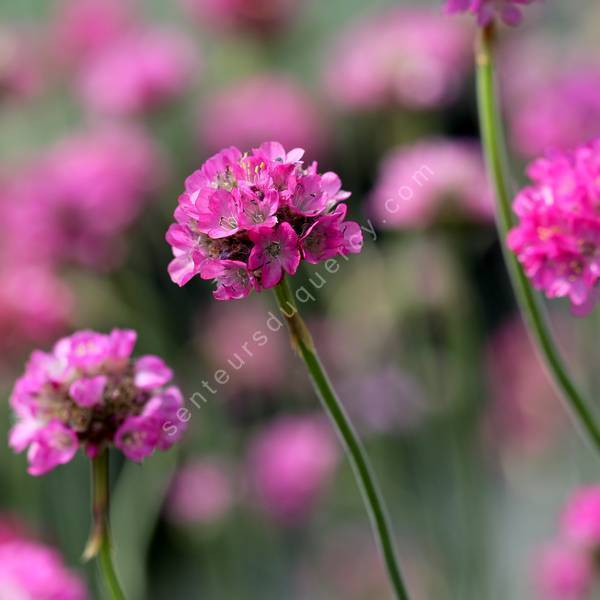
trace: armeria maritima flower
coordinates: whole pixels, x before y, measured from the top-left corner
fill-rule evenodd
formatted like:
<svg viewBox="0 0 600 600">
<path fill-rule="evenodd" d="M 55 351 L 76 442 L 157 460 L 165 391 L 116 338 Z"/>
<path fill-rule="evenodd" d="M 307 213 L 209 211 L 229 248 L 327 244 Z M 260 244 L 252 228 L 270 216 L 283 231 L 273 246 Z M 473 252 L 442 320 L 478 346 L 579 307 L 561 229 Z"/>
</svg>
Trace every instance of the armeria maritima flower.
<svg viewBox="0 0 600 600">
<path fill-rule="evenodd" d="M 479 26 L 484 26 L 489 25 L 498 15 L 507 25 L 517 25 L 521 22 L 522 18 L 521 6 L 530 4 L 536 0 L 446 0 L 446 9 L 448 13 L 470 12 L 476 15 Z"/>
<path fill-rule="evenodd" d="M 18 453 L 28 448 L 29 474 L 41 475 L 73 459 L 79 447 L 83 447 L 89 456 L 95 456 L 106 446 L 113 444 L 131 460 L 140 461 L 157 449 L 166 450 L 178 440 L 186 424 L 176 415 L 184 403 L 180 390 L 174 386 L 166 387 L 173 373 L 159 357 L 151 355 L 133 359 L 132 354 L 137 335 L 133 330 L 114 330 L 109 334 L 81 331 L 58 341 L 50 353 L 35 351 L 28 362 L 24 375 L 17 380 L 11 398 L 11 405 L 18 419 L 10 434 L 10 446 Z"/>
<path fill-rule="evenodd" d="M 556 152 L 534 162 L 527 171 L 533 183 L 521 191 L 514 202 L 514 209 L 521 222 L 509 232 L 508 245 L 517 256 L 535 287 L 543 291 L 549 298 L 568 297 L 577 313 L 585 313 L 592 309 L 597 300 L 597 284 L 600 277 L 600 138 L 569 153 Z"/>
<path fill-rule="evenodd" d="M 173 282 L 183 285 L 197 274 L 203 279 L 216 279 L 217 288 L 213 295 L 221 301 L 246 297 L 251 291 L 271 288 L 280 283 L 285 273 L 294 276 L 302 259 L 314 264 L 339 255 L 359 252 L 362 246 L 362 233 L 359 224 L 345 220 L 347 206 L 343 203 L 351 194 L 342 190 L 340 178 L 333 172 L 318 174 L 316 162 L 305 168 L 302 161 L 304 150 L 297 148 L 288 153 L 277 142 L 267 142 L 247 154 L 232 146 L 217 153 L 187 179 L 174 216 L 177 223 L 170 226 L 166 237 L 175 257 L 168 267 Z"/>
</svg>

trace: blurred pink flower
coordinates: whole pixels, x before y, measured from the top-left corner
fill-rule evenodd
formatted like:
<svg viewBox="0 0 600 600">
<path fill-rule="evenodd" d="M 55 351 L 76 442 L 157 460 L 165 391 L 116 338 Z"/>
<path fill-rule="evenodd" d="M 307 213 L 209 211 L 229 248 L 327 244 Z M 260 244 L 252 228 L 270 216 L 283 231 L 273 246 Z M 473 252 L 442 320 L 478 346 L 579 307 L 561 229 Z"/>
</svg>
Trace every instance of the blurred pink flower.
<svg viewBox="0 0 600 600">
<path fill-rule="evenodd" d="M 133 27 L 134 19 L 133 9 L 135 5 L 133 1 L 125 0 L 64 0 L 59 3 L 54 20 L 54 32 L 55 44 L 61 59 L 71 64 L 80 65 L 98 52 L 108 48 Z"/>
<path fill-rule="evenodd" d="M 295 524 L 307 518 L 331 477 L 338 462 L 339 452 L 335 437 L 326 423 L 313 416 L 283 416 L 274 421 L 256 435 L 251 444 L 249 451 L 249 474 L 251 485 L 264 509 L 275 519 L 285 524 Z"/>
<path fill-rule="evenodd" d="M 379 13 L 361 20 L 344 32 L 332 52 L 325 74 L 325 84 L 331 98 L 336 104 L 345 109 L 373 110 L 395 104 L 413 110 L 437 108 L 457 96 L 471 66 L 471 36 L 461 23 L 448 19 L 431 10 L 397 8 Z"/>
<path fill-rule="evenodd" d="M 486 359 L 487 375 L 491 390 L 491 399 L 485 419 L 486 433 L 491 436 L 491 441 L 503 449 L 514 452 L 519 459 L 525 454 L 535 454 L 543 451 L 556 440 L 566 424 L 558 399 L 533 348 L 521 319 L 517 317 L 505 323 L 495 332 L 488 345 Z"/>
<path fill-rule="evenodd" d="M 87 107 L 94 111 L 107 114 L 126 115 L 140 113 L 163 105 L 181 96 L 191 83 L 192 75 L 199 70 L 198 62 L 195 58 L 196 51 L 190 41 L 181 32 L 162 30 L 145 29 L 134 31 L 114 41 L 110 46 L 94 55 L 87 63 L 80 76 L 81 95 Z"/>
<path fill-rule="evenodd" d="M 513 208 L 519 222 L 509 233 L 507 240 L 509 248 L 516 254 L 526 273 L 536 288 L 544 292 L 548 298 L 569 298 L 574 312 L 580 315 L 590 313 L 598 300 L 598 289 L 597 284 L 600 279 L 600 212 L 598 208 L 598 197 L 600 193 L 600 138 L 569 152 L 555 152 L 532 163 L 527 172 L 533 183 L 521 190 L 514 201 Z"/>
<path fill-rule="evenodd" d="M 566 150 L 580 143 L 600 135 L 600 70 L 597 66 L 587 68 L 580 65 L 556 72 L 547 81 L 529 90 L 518 100 L 509 106 L 512 135 L 519 151 L 526 156 L 536 156 L 550 150 Z M 561 118 L 557 119 L 556 114 L 561 114 Z"/>
<path fill-rule="evenodd" d="M 236 83 L 218 92 L 208 99 L 199 114 L 199 141 L 211 151 L 234 145 L 244 148 L 256 147 L 265 140 L 277 139 L 285 148 L 303 147 L 311 149 L 311 153 L 318 155 L 323 151 L 327 141 L 327 126 L 321 117 L 320 108 L 303 87 L 293 80 L 277 74 L 262 74 Z"/>
<path fill-rule="evenodd" d="M 0 288 L 0 347 L 5 353 L 26 347 L 33 343 L 45 343 L 59 333 L 70 323 L 73 307 L 73 299 L 70 289 L 52 271 L 42 266 L 20 265 L 19 268 L 0 269 L 2 284 Z"/>
<path fill-rule="evenodd" d="M 573 543 L 586 548 L 593 552 L 600 550 L 600 485 L 591 485 L 579 489 L 571 496 L 565 508 L 561 519 L 563 537 Z"/>
<path fill-rule="evenodd" d="M 285 336 L 270 332 L 266 326 L 270 308 L 257 298 L 249 298 L 243 303 L 228 303 L 208 311 L 203 311 L 198 327 L 198 342 L 200 349 L 214 369 L 224 369 L 231 373 L 231 378 L 226 387 L 232 394 L 243 393 L 245 398 L 249 391 L 268 391 L 278 387 L 286 379 L 287 369 L 287 351 L 288 343 Z"/>
<path fill-rule="evenodd" d="M 521 6 L 530 4 L 536 0 L 446 0 L 446 11 L 451 14 L 461 12 L 470 12 L 476 15 L 478 24 L 482 26 L 490 25 L 496 17 L 500 17 L 505 23 L 512 26 L 517 25 L 521 22 L 522 18 Z"/>
<path fill-rule="evenodd" d="M 167 513 L 173 521 L 182 524 L 193 524 L 198 523 L 207 524 L 219 521 L 228 513 L 234 502 L 233 482 L 229 468 L 217 459 L 204 459 L 190 462 L 179 469 L 172 480 L 167 501 Z"/>
<path fill-rule="evenodd" d="M 31 97 L 40 91 L 43 85 L 44 64 L 40 58 L 42 54 L 36 43 L 39 32 L 13 28 L 9 29 L 2 27 L 0 31 L 0 101 L 5 98 L 22 100 Z"/>
<path fill-rule="evenodd" d="M 594 578 L 594 569 L 592 557 L 562 543 L 558 543 L 544 549 L 538 559 L 534 574 L 540 600 L 583 600 L 590 591 Z"/>
<path fill-rule="evenodd" d="M 183 5 L 201 26 L 215 27 L 226 29 L 238 28 L 243 29 L 250 29 L 264 33 L 268 33 L 280 31 L 294 14 L 296 8 L 303 3 L 298 0 L 181 0 Z"/>
<path fill-rule="evenodd" d="M 71 135 L 49 150 L 41 159 L 13 177 L 8 183 L 4 196 L 7 237 L 5 241 L 9 253 L 20 261 L 47 262 L 71 261 L 103 269 L 112 267 L 119 258 L 121 236 L 138 216 L 146 199 L 157 190 L 164 170 L 160 154 L 153 141 L 142 131 L 125 125 Z M 32 238 L 36 240 L 36 244 L 29 243 Z"/>
<path fill-rule="evenodd" d="M 476 143 L 441 139 L 433 139 L 408 147 L 401 147 L 392 151 L 383 159 L 375 187 L 370 197 L 370 209 L 377 224 L 387 228 L 421 228 L 429 226 L 439 218 L 465 217 L 479 221 L 492 221 L 494 211 L 491 193 L 487 181 L 481 153 Z"/>
<path fill-rule="evenodd" d="M 14 539 L 6 541 L 0 541 L 0 597 L 10 600 L 85 600 L 88 596 L 82 578 L 67 569 L 57 551 L 39 543 L 22 539 Z"/>
</svg>

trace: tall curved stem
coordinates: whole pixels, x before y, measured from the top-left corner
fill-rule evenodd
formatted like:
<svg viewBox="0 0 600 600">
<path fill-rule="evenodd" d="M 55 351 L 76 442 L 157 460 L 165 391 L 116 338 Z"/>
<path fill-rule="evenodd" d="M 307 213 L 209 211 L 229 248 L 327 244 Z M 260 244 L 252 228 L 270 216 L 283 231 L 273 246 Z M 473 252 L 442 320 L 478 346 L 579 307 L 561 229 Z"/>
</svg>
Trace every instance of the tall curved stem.
<svg viewBox="0 0 600 600">
<path fill-rule="evenodd" d="M 497 225 L 505 260 L 510 274 L 514 291 L 531 337 L 545 365 L 547 372 L 562 395 L 583 432 L 597 450 L 600 451 L 600 431 L 592 410 L 574 382 L 561 356 L 547 322 L 544 309 L 538 294 L 533 288 L 516 257 L 506 246 L 507 234 L 515 222 L 511 206 L 512 186 L 504 133 L 495 80 L 494 51 L 495 43 L 495 34 L 494 25 L 479 30 L 476 52 L 477 82 L 477 91 L 481 136 L 489 173 L 494 189 L 497 207 Z"/>
<path fill-rule="evenodd" d="M 374 531 L 385 562 L 390 581 L 398 600 L 410 600 L 401 574 L 391 531 L 391 527 L 383 499 L 376 483 L 365 451 L 345 411 L 319 358 L 310 334 L 300 314 L 286 279 L 274 289 L 281 313 L 285 317 L 293 346 L 305 363 L 310 377 L 323 406 L 331 419 L 342 441 L 369 514 Z"/>
</svg>

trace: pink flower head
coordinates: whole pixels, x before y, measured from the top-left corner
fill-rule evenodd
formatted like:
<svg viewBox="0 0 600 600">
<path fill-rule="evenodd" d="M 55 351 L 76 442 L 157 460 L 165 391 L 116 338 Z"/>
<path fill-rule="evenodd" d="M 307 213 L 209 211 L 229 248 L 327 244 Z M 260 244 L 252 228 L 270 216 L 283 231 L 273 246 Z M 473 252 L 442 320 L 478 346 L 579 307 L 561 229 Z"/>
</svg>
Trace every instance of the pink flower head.
<svg viewBox="0 0 600 600">
<path fill-rule="evenodd" d="M 346 110 L 375 110 L 397 105 L 413 110 L 433 109 L 446 104 L 455 98 L 468 74 L 471 64 L 471 36 L 461 23 L 454 22 L 428 9 L 395 8 L 362 18 L 343 33 L 333 49 L 324 74 L 324 81 L 328 94 L 335 104 Z"/>
<path fill-rule="evenodd" d="M 56 550 L 33 541 L 22 539 L 15 539 L 0 543 L 0 595 L 8 600 L 86 600 L 88 596 L 82 578 L 66 568 L 61 557 Z"/>
<path fill-rule="evenodd" d="M 483 27 L 488 25 L 498 16 L 508 25 L 514 26 L 519 24 L 522 19 L 522 14 L 520 6 L 530 4 L 536 0 L 446 0 L 446 11 L 450 14 L 462 12 L 470 12 L 476 16 L 478 24 Z"/>
<path fill-rule="evenodd" d="M 338 450 L 335 438 L 326 424 L 315 417 L 283 417 L 274 422 L 253 440 L 250 450 L 250 479 L 262 505 L 273 517 L 285 523 L 296 522 L 308 516 L 322 492 L 325 485 L 332 476 L 338 461 Z"/>
<path fill-rule="evenodd" d="M 533 183 L 521 191 L 512 205 L 520 222 L 508 234 L 508 245 L 517 256 L 528 276 L 536 288 L 542 290 L 548 298 L 568 297 L 576 314 L 585 314 L 591 310 L 597 301 L 597 283 L 600 275 L 600 138 L 571 152 L 556 152 L 534 162 L 527 171 Z"/>
<path fill-rule="evenodd" d="M 294 14 L 295 10 L 300 3 L 296 0 L 181 0 L 189 13 L 197 20 L 200 25 L 227 29 L 246 29 L 253 30 L 259 33 L 273 33 L 281 30 Z"/>
<path fill-rule="evenodd" d="M 573 543 L 595 551 L 600 549 L 600 485 L 591 485 L 577 490 L 570 498 L 564 510 L 562 517 L 562 530 L 564 537 Z"/>
<path fill-rule="evenodd" d="M 123 125 L 118 128 L 108 127 L 70 136 L 49 150 L 40 160 L 19 172 L 8 182 L 6 193 L 11 202 L 5 208 L 7 224 L 5 242 L 9 251 L 24 260 L 59 262 L 70 261 L 105 269 L 114 265 L 120 256 L 122 235 L 139 214 L 146 199 L 158 189 L 163 169 L 160 153 L 150 138 L 141 130 Z M 31 244 L 30 239 L 35 239 L 37 244 Z"/>
<path fill-rule="evenodd" d="M 185 464 L 175 475 L 171 483 L 167 501 L 167 513 L 173 521 L 182 524 L 192 524 L 196 523 L 207 524 L 214 523 L 222 520 L 232 507 L 234 500 L 234 494 L 232 477 L 227 466 L 217 459 L 206 459 Z"/>
<path fill-rule="evenodd" d="M 173 251 L 174 258 L 169 267 L 169 273 L 176 284 L 183 285 L 197 274 L 203 279 L 215 279 L 217 283 L 215 298 L 223 300 L 243 298 L 253 290 L 271 288 L 279 284 L 285 273 L 296 274 L 302 255 L 309 262 L 316 263 L 333 256 L 359 252 L 362 245 L 362 234 L 359 225 L 345 220 L 346 210 L 344 201 L 351 195 L 341 189 L 341 181 L 335 173 L 318 174 L 316 162 L 305 168 L 302 161 L 304 151 L 298 147 L 288 153 L 278 142 L 267 142 L 246 155 L 233 146 L 223 150 L 207 160 L 201 168 L 186 179 L 184 192 L 174 213 L 176 223 L 169 228 L 166 238 Z"/>
<path fill-rule="evenodd" d="M 378 225 L 387 228 L 421 228 L 429 226 L 439 219 L 465 218 L 484 222 L 493 220 L 493 203 L 480 150 L 473 142 L 432 139 L 408 148 L 402 147 L 392 151 L 383 159 L 375 186 L 370 198 L 371 211 Z"/>
<path fill-rule="evenodd" d="M 286 147 L 300 146 L 313 148 L 313 152 L 319 155 L 326 144 L 327 128 L 321 117 L 322 112 L 315 101 L 300 83 L 277 74 L 266 73 L 236 83 L 218 92 L 209 98 L 199 114 L 199 142 L 211 150 L 216 150 L 232 143 L 240 147 L 255 147 L 264 140 L 277 138 Z"/>
<path fill-rule="evenodd" d="M 561 543 L 557 543 L 544 549 L 537 562 L 535 573 L 535 579 L 541 600 L 584 600 L 588 595 L 594 580 L 594 568 L 591 556 L 577 549 Z"/>
<path fill-rule="evenodd" d="M 72 460 L 81 445 L 91 456 L 113 442 L 130 460 L 140 460 L 152 453 L 155 448 L 166 449 L 179 438 L 185 427 L 184 421 L 177 418 L 177 412 L 185 404 L 177 387 L 164 388 L 172 376 L 171 370 L 157 356 L 144 356 L 138 359 L 131 358 L 137 336 L 133 330 L 115 330 L 108 334 L 101 334 L 91 331 L 81 331 L 58 341 L 50 353 L 34 352 L 22 377 L 17 380 L 11 398 L 11 405 L 17 420 L 10 433 L 9 445 L 18 453 L 28 448 L 29 472 L 33 475 L 40 475 Z"/>
<path fill-rule="evenodd" d="M 165 104 L 180 96 L 191 82 L 191 74 L 195 66 L 193 46 L 180 34 L 167 31 L 144 30 L 134 32 L 121 38 L 90 60 L 81 74 L 81 94 L 87 106 L 93 110 L 102 113 L 125 115 L 140 113 Z"/>
</svg>

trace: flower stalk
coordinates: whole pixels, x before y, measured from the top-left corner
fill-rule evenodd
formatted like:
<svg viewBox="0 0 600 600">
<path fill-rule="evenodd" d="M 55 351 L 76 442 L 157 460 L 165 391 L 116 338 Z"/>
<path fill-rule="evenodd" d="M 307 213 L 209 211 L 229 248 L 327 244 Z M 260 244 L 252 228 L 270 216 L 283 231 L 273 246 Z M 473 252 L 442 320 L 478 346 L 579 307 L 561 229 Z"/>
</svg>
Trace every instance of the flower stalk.
<svg viewBox="0 0 600 600">
<path fill-rule="evenodd" d="M 600 430 L 592 410 L 572 378 L 550 330 L 541 300 L 529 281 L 515 255 L 507 248 L 506 238 L 515 221 L 511 206 L 513 194 L 507 150 L 495 78 L 494 50 L 495 46 L 495 28 L 493 23 L 479 30 L 476 47 L 477 94 L 482 143 L 497 206 L 497 226 L 505 261 L 509 272 L 516 297 L 531 338 L 546 368 L 548 374 L 566 402 L 581 429 L 596 450 L 600 452 Z"/>
<path fill-rule="evenodd" d="M 409 596 L 401 574 L 391 531 L 391 527 L 384 502 L 375 480 L 365 451 L 338 397 L 320 360 L 309 332 L 299 312 L 286 278 L 274 289 L 279 308 L 287 323 L 292 345 L 304 362 L 315 389 L 324 408 L 331 419 L 342 441 L 355 475 L 356 480 L 364 499 L 380 549 L 383 555 L 390 581 L 398 600 L 408 600 Z"/>
<path fill-rule="evenodd" d="M 92 505 L 93 527 L 83 555 L 84 560 L 89 560 L 94 557 L 98 559 L 99 569 L 110 600 L 126 600 L 118 580 L 113 562 L 109 518 L 109 456 L 107 448 L 91 461 L 92 471 Z"/>
</svg>

